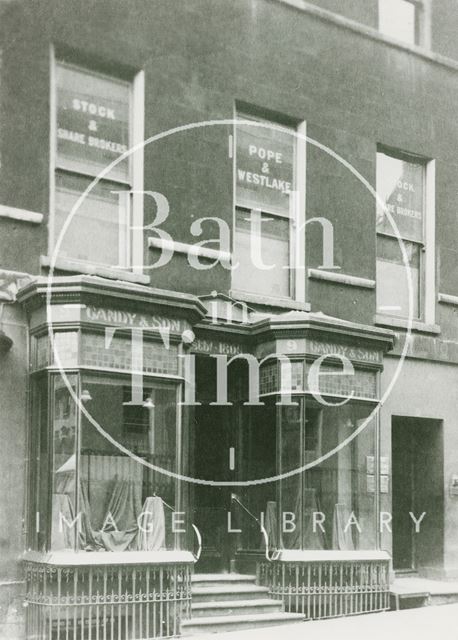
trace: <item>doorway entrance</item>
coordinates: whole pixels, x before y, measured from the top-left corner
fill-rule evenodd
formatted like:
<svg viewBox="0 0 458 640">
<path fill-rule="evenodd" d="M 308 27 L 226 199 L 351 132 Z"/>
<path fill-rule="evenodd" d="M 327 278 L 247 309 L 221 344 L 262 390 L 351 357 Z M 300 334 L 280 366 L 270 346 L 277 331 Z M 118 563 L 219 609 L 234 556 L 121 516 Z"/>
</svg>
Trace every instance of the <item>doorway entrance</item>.
<svg viewBox="0 0 458 640">
<path fill-rule="evenodd" d="M 194 477 L 216 484 L 193 484 L 191 491 L 193 522 L 197 525 L 202 537 L 202 555 L 196 567 L 197 573 L 212 572 L 229 572 L 233 566 L 238 543 L 238 535 L 229 531 L 236 528 L 236 522 L 232 512 L 232 494 L 234 487 L 229 484 L 225 486 L 218 486 L 218 483 L 229 483 L 237 479 L 242 456 L 240 442 L 241 401 L 238 391 L 244 380 L 244 373 L 238 362 L 231 364 L 228 371 L 228 393 L 227 404 L 216 404 L 216 359 L 205 356 L 196 356 L 196 400 L 199 404 L 194 409 L 191 439 L 191 454 Z"/>
<path fill-rule="evenodd" d="M 444 489 L 443 476 L 443 442 L 441 421 L 406 417 L 392 417 L 392 515 L 393 569 L 398 572 L 415 571 L 426 572 L 431 569 L 439 569 L 443 564 Z"/>
</svg>

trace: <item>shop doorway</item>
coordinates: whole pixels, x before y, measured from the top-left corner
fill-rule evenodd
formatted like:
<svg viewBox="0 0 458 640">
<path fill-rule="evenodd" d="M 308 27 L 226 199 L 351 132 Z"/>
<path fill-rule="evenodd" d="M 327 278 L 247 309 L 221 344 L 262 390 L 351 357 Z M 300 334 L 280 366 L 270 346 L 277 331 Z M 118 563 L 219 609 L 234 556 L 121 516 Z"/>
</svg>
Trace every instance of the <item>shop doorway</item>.
<svg viewBox="0 0 458 640">
<path fill-rule="evenodd" d="M 439 569 L 443 564 L 444 489 L 443 480 L 443 442 L 441 421 L 435 420 L 404 417 L 393 417 L 392 422 L 392 525 L 393 547 L 393 569 L 398 572 L 420 571 L 422 573 Z M 417 521 L 421 519 L 417 532 L 414 517 Z"/>
<path fill-rule="evenodd" d="M 196 484 L 194 488 L 194 520 L 202 536 L 202 555 L 196 570 L 200 572 L 227 572 L 231 570 L 231 562 L 235 553 L 234 535 L 228 532 L 228 514 L 231 510 L 231 487 Z M 229 449 L 233 446 L 234 430 L 233 413 L 229 407 L 211 407 L 206 405 L 196 408 L 195 417 L 194 463 L 196 477 L 212 481 L 230 481 L 231 471 L 229 465 Z"/>
<path fill-rule="evenodd" d="M 191 492 L 192 518 L 202 536 L 202 550 L 201 557 L 196 567 L 196 572 L 228 572 L 233 569 L 235 555 L 239 541 L 238 536 L 229 530 L 238 528 L 233 510 L 232 499 L 233 486 L 217 486 L 223 482 L 228 483 L 237 479 L 242 456 L 240 442 L 241 400 L 238 396 L 238 391 L 243 382 L 244 374 L 237 362 L 229 367 L 228 384 L 228 404 L 216 405 L 216 372 L 215 359 L 207 356 L 196 356 L 196 400 L 199 404 L 195 408 L 192 422 L 191 447 L 192 468 L 194 477 L 212 482 L 217 484 L 193 484 Z"/>
</svg>

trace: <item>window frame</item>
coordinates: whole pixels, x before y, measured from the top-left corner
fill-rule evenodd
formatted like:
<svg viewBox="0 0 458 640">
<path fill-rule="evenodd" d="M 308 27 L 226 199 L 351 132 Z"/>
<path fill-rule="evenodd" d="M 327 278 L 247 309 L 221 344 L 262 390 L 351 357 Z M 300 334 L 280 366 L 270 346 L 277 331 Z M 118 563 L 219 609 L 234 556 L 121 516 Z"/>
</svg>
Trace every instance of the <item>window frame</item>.
<svg viewBox="0 0 458 640">
<path fill-rule="evenodd" d="M 27 485 L 27 499 L 25 520 L 27 524 L 26 535 L 26 543 L 29 550 L 45 553 L 53 551 L 52 528 L 52 502 L 54 475 L 54 429 L 53 418 L 55 410 L 55 382 L 61 378 L 61 372 L 49 368 L 33 372 L 30 377 L 30 391 L 32 399 L 29 426 Z M 184 462 L 181 442 L 183 429 L 180 404 L 183 386 L 181 380 L 164 378 L 144 373 L 143 382 L 145 392 L 149 388 L 156 390 L 163 388 L 175 391 L 176 397 L 175 432 L 175 444 L 174 451 L 176 468 L 174 472 L 177 476 L 182 473 Z M 100 384 L 120 386 L 122 388 L 130 388 L 132 383 L 131 374 L 122 372 L 102 372 L 88 368 L 65 368 L 65 375 L 74 379 L 76 392 L 80 398 L 85 384 Z M 77 423 L 75 445 L 76 478 L 81 476 L 81 446 L 82 424 L 81 407 L 76 407 Z M 183 491 L 179 480 L 176 476 L 173 481 L 175 500 L 175 511 L 179 511 L 183 505 Z M 43 388 L 46 396 L 46 405 L 40 415 L 36 414 L 37 400 Z M 175 548 L 180 549 L 186 535 L 177 532 L 175 536 Z M 43 515 L 40 510 L 41 502 L 41 492 L 45 495 L 43 488 L 46 492 L 46 511 Z M 79 510 L 79 491 L 75 491 L 75 513 Z M 74 551 L 81 553 L 93 553 L 80 548 L 76 539 Z M 42 475 L 41 453 L 47 462 L 46 469 Z M 42 439 L 46 435 L 46 452 L 41 451 Z M 37 429 L 37 421 L 43 418 L 45 422 Z M 37 520 L 37 509 L 41 519 Z M 37 522 L 41 524 L 37 532 Z M 43 399 L 39 398 L 40 408 Z"/>
<path fill-rule="evenodd" d="M 435 291 L 436 287 L 435 278 L 435 161 L 419 155 L 379 144 L 376 149 L 376 174 L 379 155 L 383 155 L 409 163 L 413 163 L 422 166 L 423 193 L 422 198 L 423 211 L 422 230 L 422 241 L 402 236 L 403 241 L 419 246 L 419 274 L 418 317 L 412 317 L 413 321 L 431 325 L 435 324 Z M 379 285 L 376 277 L 376 314 L 378 318 L 385 318 L 394 321 L 405 322 L 408 317 L 379 310 L 377 304 L 377 292 Z M 377 225 L 375 231 L 376 253 L 375 258 L 378 262 L 378 236 L 393 239 L 399 244 L 399 240 L 396 235 L 377 230 Z M 376 210 L 379 206 L 376 201 Z"/>
<path fill-rule="evenodd" d="M 127 190 L 130 194 L 126 201 L 127 206 L 123 218 L 124 233 L 119 232 L 118 243 L 119 265 L 110 265 L 92 260 L 83 260 L 66 255 L 66 260 L 73 264 L 90 265 L 97 269 L 111 269 L 119 271 L 128 271 L 143 275 L 144 254 L 143 231 L 143 198 L 142 193 L 144 181 L 144 156 L 142 143 L 144 139 L 144 70 L 138 71 L 130 79 L 109 75 L 78 61 L 69 62 L 56 55 L 55 47 L 50 45 L 50 80 L 49 85 L 50 97 L 49 198 L 48 242 L 48 255 L 51 256 L 54 250 L 56 239 L 56 174 L 75 176 L 88 180 L 88 184 L 96 177 L 90 171 L 76 170 L 65 163 L 58 162 L 57 145 L 57 66 L 68 68 L 129 87 L 129 137 L 128 148 L 140 147 L 128 157 L 128 175 L 126 181 L 119 176 L 100 178 L 100 184 L 110 183 L 119 185 L 120 190 Z"/>
<path fill-rule="evenodd" d="M 234 260 L 237 210 L 249 211 L 251 215 L 266 215 L 289 220 L 289 263 L 287 267 L 289 271 L 289 296 L 269 296 L 267 301 L 279 302 L 283 301 L 302 303 L 306 303 L 306 287 L 307 281 L 305 267 L 305 226 L 306 204 L 306 121 L 293 122 L 263 115 L 263 110 L 244 104 L 234 103 L 234 123 L 232 137 L 233 180 L 233 210 L 231 255 Z M 284 130 L 290 130 L 294 139 L 293 166 L 293 184 L 294 188 L 291 192 L 289 214 L 283 214 L 268 207 L 249 208 L 246 204 L 237 202 L 237 133 L 238 123 L 246 120 L 250 120 L 273 125 Z M 248 298 L 257 299 L 265 295 L 258 292 L 236 289 L 233 285 L 233 277 L 231 273 L 231 286 L 234 293 L 240 292 Z"/>
<path fill-rule="evenodd" d="M 381 8 L 380 9 L 381 0 L 378 0 L 377 5 L 377 27 L 380 33 L 387 37 L 392 38 L 409 46 L 413 46 L 430 47 L 429 27 L 430 21 L 430 0 L 403 0 L 403 1 L 412 5 L 414 9 L 414 42 L 410 42 L 399 38 L 381 30 L 380 20 Z"/>
</svg>

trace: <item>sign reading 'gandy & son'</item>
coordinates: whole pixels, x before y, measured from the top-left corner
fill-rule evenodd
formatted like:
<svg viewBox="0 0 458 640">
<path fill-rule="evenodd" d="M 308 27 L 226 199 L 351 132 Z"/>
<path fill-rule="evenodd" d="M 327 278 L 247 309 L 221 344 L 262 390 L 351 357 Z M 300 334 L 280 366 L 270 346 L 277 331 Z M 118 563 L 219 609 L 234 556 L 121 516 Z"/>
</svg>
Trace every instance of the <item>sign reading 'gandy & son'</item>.
<svg viewBox="0 0 458 640">
<path fill-rule="evenodd" d="M 351 361 L 357 361 L 370 364 L 382 364 L 383 360 L 382 352 L 375 349 L 339 344 L 330 343 L 317 340 L 306 340 L 307 352 L 313 355 L 330 357 L 334 356 L 347 358 Z"/>
<path fill-rule="evenodd" d="M 130 88 L 128 84 L 96 74 L 83 73 L 70 66 L 59 64 L 56 69 L 57 100 L 57 165 L 71 170 L 96 175 L 127 150 L 129 145 L 129 128 Z M 128 179 L 128 163 L 127 159 L 119 163 L 110 174 L 113 178 Z"/>
<path fill-rule="evenodd" d="M 190 326 L 187 322 L 179 318 L 169 318 L 165 316 L 139 313 L 137 312 L 91 306 L 83 307 L 83 315 L 82 320 L 95 324 L 99 324 L 105 326 L 116 326 L 129 328 L 152 329 L 166 329 L 174 333 L 181 333 Z"/>
</svg>

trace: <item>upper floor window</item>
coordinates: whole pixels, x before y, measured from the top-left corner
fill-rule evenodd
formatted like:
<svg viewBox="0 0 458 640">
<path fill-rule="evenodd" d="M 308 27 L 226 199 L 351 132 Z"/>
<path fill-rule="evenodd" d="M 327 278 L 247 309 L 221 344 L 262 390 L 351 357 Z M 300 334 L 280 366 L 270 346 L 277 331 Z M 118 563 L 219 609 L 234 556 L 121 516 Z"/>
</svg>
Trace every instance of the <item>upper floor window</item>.
<svg viewBox="0 0 458 640">
<path fill-rule="evenodd" d="M 301 167 L 299 160 L 304 141 L 296 138 L 295 129 L 249 115 L 238 113 L 237 117 L 240 121 L 235 130 L 236 151 L 235 158 L 235 227 L 233 249 L 233 265 L 232 285 L 234 289 L 273 298 L 302 298 L 294 267 L 298 247 L 297 243 L 301 241 L 294 229 L 300 228 L 304 212 L 299 193 L 302 187 L 300 178 L 305 177 L 305 167 Z"/>
<path fill-rule="evenodd" d="M 379 0 L 378 10 L 379 12 L 379 29 L 382 33 L 407 43 L 410 44 L 423 44 L 421 31 L 422 27 L 421 21 L 422 21 L 423 4 L 422 0 Z"/>
<path fill-rule="evenodd" d="M 433 194 L 434 186 L 431 182 L 431 167 L 425 160 L 399 152 L 380 150 L 377 154 L 376 184 L 378 196 L 386 207 L 385 211 L 378 205 L 377 210 L 377 313 L 406 319 L 409 315 L 409 289 L 407 272 L 401 246 L 405 249 L 410 268 L 413 298 L 413 319 L 422 320 L 430 314 L 426 307 L 431 298 L 431 287 L 434 288 L 434 239 L 431 234 L 434 228 Z M 402 240 L 402 246 L 394 227 L 386 211 L 388 211 L 396 225 Z"/>
<path fill-rule="evenodd" d="M 97 176 L 132 146 L 134 96 L 134 83 L 107 76 L 61 62 L 56 62 L 54 77 L 54 151 L 52 211 L 53 215 L 50 226 L 51 247 L 55 248 L 57 240 L 74 206 L 93 180 Z M 130 198 L 121 192 L 131 190 L 134 185 L 134 162 L 130 156 L 120 161 L 85 196 L 66 228 L 58 247 L 58 257 L 68 259 L 93 263 L 111 267 L 126 268 L 132 264 L 132 246 L 131 231 L 133 224 Z"/>
</svg>

